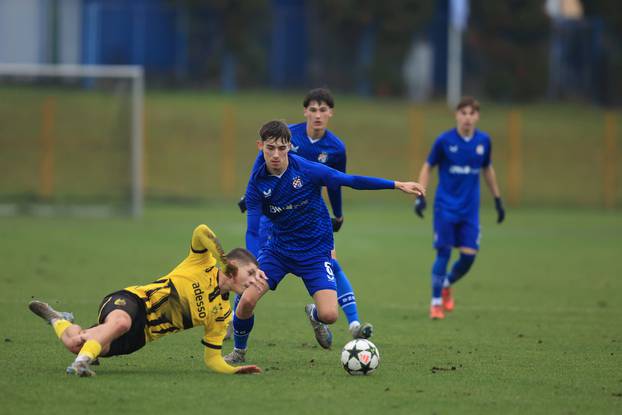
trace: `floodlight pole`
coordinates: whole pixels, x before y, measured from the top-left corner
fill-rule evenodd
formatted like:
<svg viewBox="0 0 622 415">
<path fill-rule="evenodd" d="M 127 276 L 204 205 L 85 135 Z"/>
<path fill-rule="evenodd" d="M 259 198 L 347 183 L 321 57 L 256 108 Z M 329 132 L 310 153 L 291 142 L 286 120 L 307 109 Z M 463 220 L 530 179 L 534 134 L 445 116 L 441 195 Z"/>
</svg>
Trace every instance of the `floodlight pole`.
<svg viewBox="0 0 622 415">
<path fill-rule="evenodd" d="M 447 80 L 447 104 L 452 110 L 458 104 L 462 91 L 462 39 L 462 33 L 450 23 L 448 26 L 448 57 Z"/>
<path fill-rule="evenodd" d="M 467 25 L 469 12 L 469 0 L 450 0 L 448 14 L 448 52 L 447 75 L 447 104 L 452 110 L 456 106 L 460 99 L 462 92 L 462 33 L 465 29 Z"/>
</svg>

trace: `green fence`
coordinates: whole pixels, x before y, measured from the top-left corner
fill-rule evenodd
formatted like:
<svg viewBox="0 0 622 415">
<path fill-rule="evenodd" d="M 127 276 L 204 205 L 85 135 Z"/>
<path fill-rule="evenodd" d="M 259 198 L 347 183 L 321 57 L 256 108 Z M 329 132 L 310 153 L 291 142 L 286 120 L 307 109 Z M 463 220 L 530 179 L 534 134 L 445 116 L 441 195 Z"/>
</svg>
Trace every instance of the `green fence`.
<svg viewBox="0 0 622 415">
<path fill-rule="evenodd" d="M 616 208 L 622 206 L 622 170 L 619 166 L 622 130 L 620 113 L 577 104 L 506 106 L 483 102 L 479 127 L 493 137 L 493 159 L 502 192 L 510 204 L 524 206 L 579 206 Z M 268 119 L 282 119 L 289 123 L 302 122 L 302 94 L 247 93 L 230 96 L 188 92 L 149 92 L 145 104 L 145 193 L 148 200 L 202 201 L 218 198 L 235 198 L 243 193 L 250 168 L 256 155 L 257 130 Z M 335 112 L 329 127 L 345 141 L 348 148 L 348 170 L 354 173 L 406 180 L 416 177 L 433 141 L 438 134 L 454 126 L 453 112 L 441 103 L 414 106 L 402 100 L 364 100 L 352 97 L 337 96 Z M 112 186 L 105 194 L 126 193 L 127 137 L 115 137 L 125 133 L 124 103 L 110 104 L 119 97 L 94 96 L 86 91 L 82 96 L 73 90 L 70 98 L 56 98 L 58 119 L 48 133 L 70 148 L 56 151 L 67 156 L 55 158 L 53 165 L 54 189 L 93 189 Z M 51 93 L 45 90 L 32 92 L 16 106 L 7 101 L 7 91 L 0 90 L 0 151 L 3 164 L 0 182 L 0 198 L 41 196 L 42 183 L 41 166 L 45 159 L 42 139 L 46 126 L 45 103 Z M 345 200 L 368 200 L 379 197 L 371 193 L 344 190 Z M 484 189 L 482 197 L 490 197 Z M 401 196 L 392 194 L 389 199 Z"/>
</svg>

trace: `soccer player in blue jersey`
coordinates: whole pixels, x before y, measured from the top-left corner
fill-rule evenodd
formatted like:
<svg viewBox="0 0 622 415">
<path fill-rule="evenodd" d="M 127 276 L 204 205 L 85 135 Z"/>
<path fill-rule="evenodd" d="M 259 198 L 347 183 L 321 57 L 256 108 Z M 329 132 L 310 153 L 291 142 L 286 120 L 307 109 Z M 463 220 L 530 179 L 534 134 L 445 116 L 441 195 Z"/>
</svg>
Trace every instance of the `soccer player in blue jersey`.
<svg viewBox="0 0 622 415">
<path fill-rule="evenodd" d="M 475 128 L 480 116 L 480 105 L 473 97 L 463 97 L 457 106 L 455 115 L 457 127 L 441 134 L 434 143 L 430 153 L 420 172 L 419 181 L 423 187 L 427 186 L 432 168 L 438 164 L 439 170 L 439 181 L 435 197 L 434 214 L 434 247 L 437 253 L 432 269 L 432 295 L 430 314 L 430 319 L 443 319 L 445 315 L 444 311 L 453 311 L 454 301 L 450 287 L 464 276 L 470 269 L 478 252 L 480 243 L 479 206 L 480 202 L 480 171 L 494 197 L 498 224 L 504 221 L 505 213 L 494 169 L 491 162 L 491 140 L 488 134 Z M 425 194 L 417 197 L 414 208 L 416 214 L 422 218 L 426 205 Z M 453 246 L 459 249 L 460 255 L 447 274 L 447 268 Z"/>
<path fill-rule="evenodd" d="M 322 185 L 331 188 L 346 186 L 361 190 L 398 189 L 408 194 L 423 195 L 425 189 L 415 182 L 402 182 L 370 177 L 349 175 L 316 162 L 312 162 L 290 153 L 291 133 L 287 125 L 280 121 L 270 121 L 261 127 L 258 145 L 261 152 L 250 176 L 245 196 L 248 210 L 246 239 L 247 249 L 258 256 L 259 267 L 268 277 L 268 287 L 256 290 L 244 290 L 234 313 L 234 350 L 224 358 L 231 363 L 244 362 L 248 338 L 254 323 L 254 310 L 257 303 L 269 289 L 275 289 L 286 274 L 291 273 L 301 278 L 314 302 L 306 306 L 305 310 L 315 333 L 318 343 L 325 349 L 331 348 L 332 335 L 327 325 L 336 322 L 338 315 L 338 306 L 335 277 L 332 267 L 331 252 L 334 247 L 333 232 L 330 216 L 321 195 Z M 271 235 L 262 247 L 259 241 L 259 223 L 263 213 L 272 223 Z"/>
<path fill-rule="evenodd" d="M 330 91 L 325 88 L 316 88 L 308 92 L 303 100 L 304 116 L 307 121 L 297 124 L 289 125 L 291 133 L 291 152 L 311 161 L 315 161 L 345 173 L 346 169 L 346 147 L 339 137 L 327 128 L 329 121 L 333 115 L 334 99 Z M 360 323 L 355 294 L 352 286 L 336 257 L 336 253 L 334 249 L 331 253 L 331 263 L 335 278 L 337 289 L 338 302 L 348 321 L 349 330 L 353 338 L 371 338 L 373 331 L 373 326 L 369 323 Z M 334 216 L 331 220 L 334 233 L 338 232 L 343 224 L 342 200 L 340 187 L 326 188 Z M 260 229 L 259 234 L 260 246 L 264 244 L 270 233 L 271 225 L 266 216 L 262 216 L 260 222 Z M 240 201 L 240 208 L 244 212 L 246 208 L 244 198 Z"/>
</svg>

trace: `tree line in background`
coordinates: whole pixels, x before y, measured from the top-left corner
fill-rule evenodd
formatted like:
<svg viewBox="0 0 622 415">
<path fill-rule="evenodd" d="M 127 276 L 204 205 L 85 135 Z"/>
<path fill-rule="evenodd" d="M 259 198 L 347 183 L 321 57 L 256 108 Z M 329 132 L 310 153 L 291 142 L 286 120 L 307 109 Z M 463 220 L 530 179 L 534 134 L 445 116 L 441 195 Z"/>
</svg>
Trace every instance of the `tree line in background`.
<svg viewBox="0 0 622 415">
<path fill-rule="evenodd" d="M 556 76 L 551 61 L 552 45 L 555 40 L 555 25 L 546 14 L 542 0 L 515 0 L 499 2 L 472 0 L 470 4 L 470 20 L 464 36 L 463 69 L 465 90 L 498 100 L 511 101 L 526 101 L 547 97 L 553 98 L 584 97 L 605 104 L 619 103 L 622 92 L 622 83 L 615 74 L 622 73 L 622 12 L 616 0 L 597 0 L 584 2 L 585 17 L 573 42 L 566 40 L 565 64 L 581 72 L 574 77 L 563 78 L 564 90 L 558 94 L 551 90 L 551 78 Z M 305 2 L 306 44 L 299 45 L 305 52 L 303 86 L 328 85 L 335 89 L 369 95 L 403 95 L 405 90 L 402 70 L 406 56 L 414 41 L 440 35 L 439 45 L 443 46 L 443 33 L 446 29 L 447 0 L 316 0 Z M 170 0 L 175 6 L 184 10 L 187 22 L 189 58 L 192 70 L 191 78 L 215 86 L 242 88 L 270 85 L 270 74 L 275 64 L 271 52 L 274 0 Z M 446 60 L 435 58 L 435 78 L 443 80 L 445 68 L 439 68 Z M 444 82 L 436 82 L 434 92 L 440 96 L 444 95 Z M 435 53 L 447 53 L 440 46 Z"/>
</svg>

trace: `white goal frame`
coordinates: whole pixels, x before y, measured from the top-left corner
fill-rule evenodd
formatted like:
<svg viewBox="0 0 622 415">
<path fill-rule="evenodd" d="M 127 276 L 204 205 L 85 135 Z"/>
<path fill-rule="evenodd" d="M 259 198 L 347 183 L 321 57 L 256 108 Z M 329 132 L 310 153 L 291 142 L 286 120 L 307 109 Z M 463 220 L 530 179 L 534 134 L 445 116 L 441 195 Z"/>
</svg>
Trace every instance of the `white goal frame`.
<svg viewBox="0 0 622 415">
<path fill-rule="evenodd" d="M 131 103 L 132 109 L 130 154 L 131 194 L 131 216 L 136 218 L 142 216 L 144 205 L 143 174 L 144 152 L 144 128 L 143 124 L 144 100 L 144 71 L 142 66 L 104 65 L 69 65 L 63 64 L 59 65 L 45 64 L 12 64 L 0 63 L 0 76 L 33 77 L 37 76 L 63 78 L 68 77 L 129 79 L 131 83 Z"/>
</svg>

